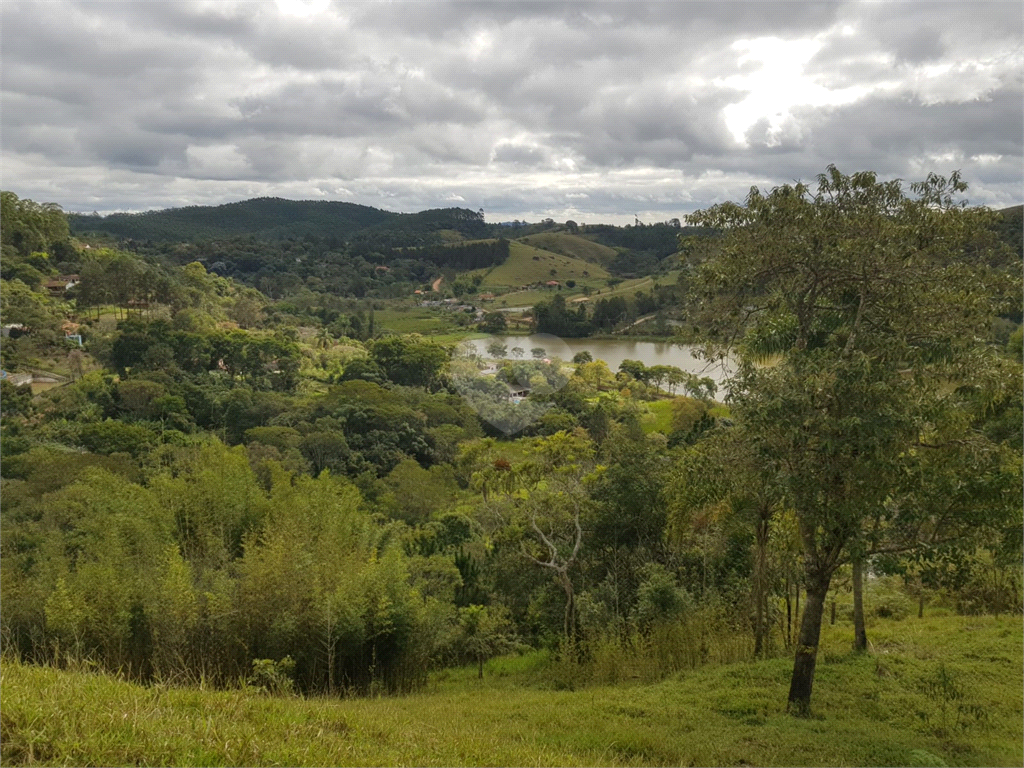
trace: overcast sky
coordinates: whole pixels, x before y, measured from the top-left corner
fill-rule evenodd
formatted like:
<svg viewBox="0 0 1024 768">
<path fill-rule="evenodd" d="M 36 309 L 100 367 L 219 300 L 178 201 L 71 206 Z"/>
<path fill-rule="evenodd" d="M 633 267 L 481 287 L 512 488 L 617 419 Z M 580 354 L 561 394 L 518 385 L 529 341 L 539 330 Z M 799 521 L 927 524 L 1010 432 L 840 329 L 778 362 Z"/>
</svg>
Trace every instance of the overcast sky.
<svg viewBox="0 0 1024 768">
<path fill-rule="evenodd" d="M 19 2 L 2 0 L 2 186 L 32 200 L 57 202 L 70 211 L 131 210 L 226 202 L 259 196 L 343 200 L 405 212 L 455 205 L 484 210 L 488 221 L 553 219 L 617 223 L 662 221 L 726 199 L 742 200 L 751 185 L 766 187 L 799 179 L 810 181 L 831 162 L 845 172 L 868 169 L 910 181 L 961 168 L 973 203 L 1000 207 L 1024 202 L 1024 25 L 1019 2 L 780 3 L 776 2 L 567 3 L 309 2 Z"/>
</svg>

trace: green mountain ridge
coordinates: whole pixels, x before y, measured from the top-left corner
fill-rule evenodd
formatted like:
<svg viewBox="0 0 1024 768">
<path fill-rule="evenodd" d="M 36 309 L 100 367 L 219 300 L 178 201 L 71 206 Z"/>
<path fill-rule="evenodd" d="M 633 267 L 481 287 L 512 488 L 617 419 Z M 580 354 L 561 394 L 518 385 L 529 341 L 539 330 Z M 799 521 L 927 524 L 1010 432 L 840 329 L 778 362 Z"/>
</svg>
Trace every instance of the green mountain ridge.
<svg viewBox="0 0 1024 768">
<path fill-rule="evenodd" d="M 298 201 L 272 197 L 263 197 L 216 206 L 193 206 L 135 213 L 115 213 L 104 216 L 68 213 L 68 221 L 72 234 L 103 233 L 126 239 L 177 241 L 220 239 L 243 236 L 272 239 L 307 236 L 345 240 L 361 234 L 384 230 L 405 232 L 409 235 L 422 235 L 448 229 L 469 237 L 483 237 L 487 234 L 481 213 L 459 208 L 435 209 L 412 213 L 398 213 L 347 202 L 335 201 Z"/>
</svg>

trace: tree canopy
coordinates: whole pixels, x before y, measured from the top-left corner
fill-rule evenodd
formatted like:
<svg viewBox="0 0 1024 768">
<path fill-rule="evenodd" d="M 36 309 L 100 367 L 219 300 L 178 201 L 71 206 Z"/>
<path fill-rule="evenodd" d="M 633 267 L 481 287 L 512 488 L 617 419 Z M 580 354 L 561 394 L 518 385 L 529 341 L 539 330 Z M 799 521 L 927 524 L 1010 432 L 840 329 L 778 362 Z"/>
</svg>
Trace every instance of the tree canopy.
<svg viewBox="0 0 1024 768">
<path fill-rule="evenodd" d="M 796 516 L 804 558 L 808 606 L 803 619 L 789 699 L 794 708 L 805 712 L 810 703 L 822 609 L 832 575 L 843 562 L 864 550 L 866 523 L 889 515 L 903 465 L 919 449 L 943 451 L 951 446 L 927 441 L 938 412 L 958 405 L 942 392 L 950 379 L 962 385 L 983 376 L 987 356 L 977 354 L 977 341 L 993 317 L 1020 289 L 986 266 L 990 259 L 966 261 L 967 253 L 994 251 L 1002 246 L 991 234 L 992 212 L 967 206 L 957 198 L 967 188 L 956 173 L 947 179 L 933 174 L 906 193 L 900 180 L 881 182 L 869 171 L 847 176 L 831 166 L 819 179 L 816 192 L 803 184 L 778 187 L 767 193 L 752 188 L 744 205 L 726 203 L 688 217 L 691 222 L 721 230 L 721 238 L 704 244 L 704 259 L 694 280 L 693 317 L 709 341 L 710 355 L 728 348 L 740 351 L 744 363 L 730 385 L 732 406 L 761 464 L 774 476 Z M 773 355 L 778 364 L 761 368 L 753 364 Z M 947 466 L 953 474 L 969 475 L 970 467 Z M 1004 496 L 1003 519 L 1013 508 Z"/>
</svg>

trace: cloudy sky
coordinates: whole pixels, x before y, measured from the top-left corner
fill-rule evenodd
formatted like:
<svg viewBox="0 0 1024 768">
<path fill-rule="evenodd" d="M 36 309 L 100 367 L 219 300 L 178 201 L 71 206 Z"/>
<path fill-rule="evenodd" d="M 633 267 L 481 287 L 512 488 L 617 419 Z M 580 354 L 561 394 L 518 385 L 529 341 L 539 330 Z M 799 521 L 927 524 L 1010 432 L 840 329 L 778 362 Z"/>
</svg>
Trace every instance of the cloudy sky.
<svg viewBox="0 0 1024 768">
<path fill-rule="evenodd" d="M 0 6 L 2 73 L 2 187 L 34 200 L 58 202 L 68 210 L 104 212 L 226 202 L 258 196 L 344 200 L 402 212 L 455 205 L 485 210 L 488 220 L 571 218 L 585 223 L 665 220 L 726 199 L 741 199 L 749 188 L 812 178 L 832 162 L 845 172 L 868 169 L 909 180 L 961 168 L 973 203 L 1000 207 L 1024 201 L 1024 23 L 1018 2 L 783 3 L 779 2 L 561 3 L 331 2 L 327 0 L 247 2 L 4 2 Z"/>
</svg>

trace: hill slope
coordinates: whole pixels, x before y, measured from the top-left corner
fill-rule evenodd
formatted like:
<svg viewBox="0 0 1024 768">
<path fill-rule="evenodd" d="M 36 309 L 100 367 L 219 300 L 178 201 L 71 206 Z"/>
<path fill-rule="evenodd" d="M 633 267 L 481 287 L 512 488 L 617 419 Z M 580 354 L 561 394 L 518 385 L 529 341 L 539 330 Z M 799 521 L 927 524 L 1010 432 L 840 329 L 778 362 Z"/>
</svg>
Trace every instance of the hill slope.
<svg viewBox="0 0 1024 768">
<path fill-rule="evenodd" d="M 511 665 L 519 659 L 489 662 L 485 679 L 477 682 L 474 670 L 454 670 L 436 693 L 394 698 L 345 700 L 278 698 L 240 691 L 220 692 L 131 685 L 106 676 L 3 662 L 2 764 L 127 765 L 748 765 L 1022 765 L 1021 628 L 1020 618 L 939 617 L 882 622 L 869 628 L 875 654 L 852 654 L 850 625 L 824 626 L 812 718 L 795 718 L 784 712 L 791 658 L 701 668 L 659 683 L 555 691 L 533 688 Z M 571 687 L 572 670 L 544 669 Z"/>
<path fill-rule="evenodd" d="M 537 248 L 519 241 L 510 241 L 509 258 L 502 264 L 492 269 L 485 274 L 482 286 L 487 289 L 516 288 L 526 285 L 554 280 L 564 284 L 566 280 L 602 280 L 609 277 L 609 273 L 600 265 L 572 257 Z"/>
<path fill-rule="evenodd" d="M 252 235 L 258 238 L 273 238 L 310 236 L 346 240 L 360 233 L 396 231 L 421 234 L 446 230 L 468 237 L 483 237 L 487 234 L 482 215 L 467 209 L 454 208 L 430 210 L 412 214 L 395 213 L 357 204 L 337 201 L 297 201 L 278 198 L 257 198 L 218 206 L 195 206 L 138 213 L 117 213 L 104 216 L 69 214 L 68 219 L 72 233 L 98 232 L 139 240 L 194 241 Z"/>
<path fill-rule="evenodd" d="M 541 249 L 562 255 L 606 265 L 615 259 L 618 254 L 614 249 L 579 236 L 566 233 L 557 232 L 555 233 L 543 233 L 527 236 L 519 239 L 522 243 Z"/>
</svg>

